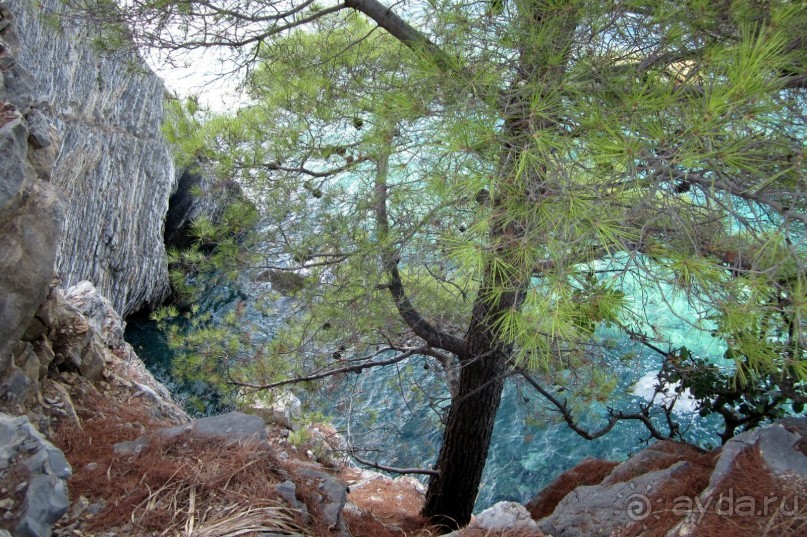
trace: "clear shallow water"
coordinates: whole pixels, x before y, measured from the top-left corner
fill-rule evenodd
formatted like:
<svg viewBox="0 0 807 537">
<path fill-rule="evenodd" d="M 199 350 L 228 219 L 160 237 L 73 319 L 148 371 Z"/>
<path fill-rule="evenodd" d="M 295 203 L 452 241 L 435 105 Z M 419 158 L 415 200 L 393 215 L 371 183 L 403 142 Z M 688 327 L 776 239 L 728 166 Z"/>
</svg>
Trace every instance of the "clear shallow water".
<svg viewBox="0 0 807 537">
<path fill-rule="evenodd" d="M 385 464 L 402 467 L 430 467 L 437 455 L 441 434 L 438 412 L 426 405 L 422 393 L 444 394 L 444 390 L 429 371 L 423 370 L 423 360 L 415 359 L 397 366 L 368 370 L 359 375 L 349 375 L 339 384 L 325 383 L 314 393 L 296 391 L 309 409 L 323 413 L 356 445 L 372 449 L 365 456 Z M 648 435 L 642 424 L 624 421 L 602 438 L 590 442 L 575 434 L 551 412 L 540 411 L 541 399 L 529 388 L 508 380 L 495 424 L 494 436 L 475 509 L 480 510 L 502 500 L 526 501 L 560 474 L 588 456 L 612 460 L 623 460 L 643 447 Z M 153 320 L 129 320 L 125 336 L 153 372 L 170 386 L 180 400 L 187 394 L 201 395 L 207 402 L 207 408 L 193 410 L 207 414 L 226 410 L 204 384 L 176 384 L 170 377 L 171 350 Z M 610 366 L 619 379 L 610 406 L 629 410 L 642 400 L 633 393 L 635 383 L 658 367 L 658 359 L 647 349 L 623 337 L 617 340 Z M 719 343 L 708 336 L 694 333 L 689 320 L 671 315 L 667 306 L 650 300 L 643 305 L 650 311 L 651 322 L 670 336 L 672 346 L 684 344 L 695 354 L 721 357 L 723 350 Z M 224 288 L 201 305 L 202 309 L 220 317 L 239 302 L 246 301 L 249 321 L 269 338 L 278 324 L 277 317 L 264 315 L 249 306 L 262 289 L 260 284 L 249 284 L 249 295 Z M 679 413 L 677 417 L 688 439 L 704 444 L 720 444 L 713 432 L 715 423 L 691 413 Z M 595 428 L 605 422 L 604 408 L 595 405 L 581 411 L 579 419 Z M 619 360 L 616 356 L 632 355 L 630 360 Z M 678 311 L 685 311 L 685 305 L 679 305 Z"/>
</svg>

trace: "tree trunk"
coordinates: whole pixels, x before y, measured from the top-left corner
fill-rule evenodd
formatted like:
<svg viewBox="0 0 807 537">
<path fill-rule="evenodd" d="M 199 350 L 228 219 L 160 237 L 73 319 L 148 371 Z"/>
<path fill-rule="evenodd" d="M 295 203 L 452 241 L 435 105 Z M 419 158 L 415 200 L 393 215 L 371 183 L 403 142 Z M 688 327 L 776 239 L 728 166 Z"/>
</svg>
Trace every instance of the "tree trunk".
<svg viewBox="0 0 807 537">
<path fill-rule="evenodd" d="M 479 489 L 509 364 L 510 346 L 499 339 L 493 327 L 500 315 L 513 308 L 518 308 L 531 276 L 531 268 L 505 276 L 488 265 L 474 305 L 469 329 L 463 341 L 430 325 L 415 309 L 404 292 L 394 253 L 390 248 L 382 246 L 382 261 L 389 278 L 389 289 L 401 317 L 415 333 L 430 345 L 456 355 L 460 361 L 459 387 L 450 407 L 442 444 L 435 467 L 438 473 L 431 477 L 422 514 L 447 529 L 455 529 L 469 523 Z M 493 180 L 499 183 L 500 189 L 493 189 L 490 245 L 494 254 L 518 267 L 518 239 L 522 237 L 527 223 L 514 221 L 507 213 L 508 196 L 528 201 L 532 193 L 540 192 L 547 171 L 543 165 L 531 173 L 520 174 L 516 172 L 519 155 L 530 142 L 530 132 L 553 127 L 547 118 L 532 119 L 530 113 L 531 92 L 521 94 L 519 82 L 526 82 L 549 89 L 551 83 L 558 84 L 565 66 L 565 59 L 578 16 L 574 3 L 547 6 L 535 0 L 526 0 L 518 5 L 527 27 L 542 27 L 551 21 L 545 46 L 522 49 L 519 60 L 521 79 L 514 80 L 502 111 L 505 119 L 503 152 L 499 176 Z M 410 26 L 377 0 L 347 0 L 344 5 L 364 13 L 408 47 L 428 55 L 444 72 L 464 78 L 468 73 L 455 67 L 449 56 L 423 34 Z M 376 183 L 376 216 L 380 237 L 388 232 L 386 208 L 386 161 L 382 159 Z"/>
<path fill-rule="evenodd" d="M 452 529 L 466 525 L 470 520 L 487 458 L 488 451 L 503 388 L 506 362 L 497 352 L 488 356 L 464 362 L 461 369 L 458 394 L 451 406 L 443 438 L 443 443 L 435 467 L 439 474 L 430 478 L 423 514 L 437 524 Z"/>
<path fill-rule="evenodd" d="M 443 442 L 434 468 L 440 473 L 431 477 L 422 514 L 436 524 L 450 530 L 466 525 L 470 519 L 477 496 L 486 461 L 507 372 L 509 348 L 503 348 L 491 327 L 499 314 L 517 305 L 519 292 L 503 293 L 496 302 L 491 300 L 488 293 L 480 291 L 475 302 L 471 323 L 466 340 L 466 353 L 460 360 L 460 373 L 458 390 L 452 402 L 443 436 Z M 485 279 L 489 286 L 493 282 L 489 270 Z"/>
</svg>

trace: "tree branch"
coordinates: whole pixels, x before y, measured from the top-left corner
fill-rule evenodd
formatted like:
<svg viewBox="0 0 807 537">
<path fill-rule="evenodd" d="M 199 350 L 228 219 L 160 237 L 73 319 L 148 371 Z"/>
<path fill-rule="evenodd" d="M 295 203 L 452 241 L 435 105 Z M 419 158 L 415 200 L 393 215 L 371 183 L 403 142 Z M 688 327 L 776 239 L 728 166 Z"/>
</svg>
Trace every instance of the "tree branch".
<svg viewBox="0 0 807 537">
<path fill-rule="evenodd" d="M 705 188 L 707 193 L 712 188 L 746 200 L 770 207 L 784 218 L 796 220 L 807 226 L 807 214 L 798 212 L 751 188 L 747 188 L 736 184 L 727 178 L 715 179 L 708 178 L 699 173 L 692 171 L 684 172 L 671 167 L 665 160 L 657 158 L 647 159 L 654 162 L 653 168 L 661 171 L 673 180 L 680 179 L 693 183 Z"/>
<path fill-rule="evenodd" d="M 279 26 L 273 26 L 264 32 L 241 38 L 227 38 L 221 33 L 215 34 L 215 39 L 208 39 L 206 34 L 201 40 L 174 41 L 163 38 L 156 33 L 150 36 L 154 43 L 159 43 L 159 47 L 168 50 L 195 49 L 217 47 L 239 48 L 249 45 L 258 44 L 271 37 L 314 21 L 328 15 L 349 8 L 346 4 L 342 3 L 315 12 L 310 15 Z"/>
<path fill-rule="evenodd" d="M 231 379 L 228 383 L 239 386 L 259 390 L 270 389 L 303 382 L 318 380 L 340 374 L 355 372 L 356 373 L 360 372 L 366 369 L 394 364 L 402 361 L 414 355 L 420 354 L 428 349 L 428 345 L 424 345 L 407 351 L 388 359 L 361 363 L 354 365 L 319 372 L 304 376 L 300 376 L 271 383 L 261 384 L 250 383 Z M 395 349 L 385 349 L 372 356 L 376 356 L 382 352 Z"/>
<path fill-rule="evenodd" d="M 280 165 L 279 163 L 271 162 L 264 164 L 264 167 L 270 170 L 277 171 L 281 171 L 291 173 L 299 173 L 317 178 L 325 178 L 343 172 L 352 168 L 359 163 L 369 160 L 370 157 L 362 156 L 342 166 L 324 171 L 316 171 L 306 168 L 302 165 L 295 167 L 288 167 Z"/>
<path fill-rule="evenodd" d="M 387 171 L 389 155 L 389 150 L 378 157 L 375 184 L 375 216 L 382 266 L 388 277 L 387 287 L 400 316 L 406 325 L 410 327 L 415 334 L 431 346 L 451 353 L 458 356 L 465 355 L 465 344 L 462 339 L 437 329 L 421 316 L 409 299 L 405 291 L 399 271 L 397 267 L 398 259 L 395 252 L 388 242 L 390 233 L 387 209 Z"/>
<path fill-rule="evenodd" d="M 567 404 L 567 400 L 561 401 L 555 397 L 539 383 L 526 371 L 520 368 L 516 371 L 543 397 L 553 405 L 561 415 L 569 428 L 586 440 L 593 440 L 603 436 L 612 430 L 619 421 L 624 420 L 640 421 L 645 426 L 652 437 L 658 439 L 672 438 L 672 433 L 666 436 L 659 432 L 650 419 L 648 407 L 643 407 L 639 412 L 629 413 L 608 409 L 609 415 L 607 423 L 597 431 L 591 432 L 579 426 Z"/>
<path fill-rule="evenodd" d="M 424 54 L 430 59 L 442 70 L 447 72 L 458 71 L 456 63 L 445 52 L 422 33 L 407 23 L 390 9 L 376 0 L 346 0 L 344 5 L 366 15 L 403 44 L 418 54 Z"/>
<path fill-rule="evenodd" d="M 400 474 L 421 474 L 423 475 L 438 476 L 440 471 L 430 469 L 412 468 L 403 468 L 393 467 L 372 462 L 361 457 L 356 454 L 355 449 L 351 449 L 349 453 L 352 458 L 353 458 L 361 464 L 377 469 L 388 472 Z"/>
</svg>

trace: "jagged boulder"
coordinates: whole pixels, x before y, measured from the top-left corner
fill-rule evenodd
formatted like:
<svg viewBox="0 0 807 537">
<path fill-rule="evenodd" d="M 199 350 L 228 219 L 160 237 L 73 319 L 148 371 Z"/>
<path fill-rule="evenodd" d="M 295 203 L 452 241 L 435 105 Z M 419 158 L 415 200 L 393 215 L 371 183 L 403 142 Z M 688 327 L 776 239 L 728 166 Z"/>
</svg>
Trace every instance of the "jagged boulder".
<svg viewBox="0 0 807 537">
<path fill-rule="evenodd" d="M 148 398 L 154 419 L 180 423 L 189 422 L 190 418 L 173 400 L 169 390 L 150 373 L 131 346 L 123 338 L 125 324 L 109 300 L 102 296 L 91 282 L 84 281 L 62 292 L 56 289 L 39 310 L 36 317 L 47 327 L 56 353 L 60 354 L 58 364 L 64 363 L 65 357 L 71 355 L 70 349 L 75 349 L 89 338 L 92 342 L 91 348 L 95 355 L 91 360 L 103 363 L 104 374 L 131 388 L 137 397 Z M 73 330 L 73 336 L 66 334 L 60 338 L 58 332 L 54 335 L 54 327 L 67 327 L 79 325 L 82 330 Z M 59 346 L 59 342 L 67 342 L 66 350 Z M 44 344 L 50 344 L 46 338 Z M 94 372 L 94 367 L 87 367 Z M 72 340 L 78 337 L 78 342 Z"/>
<path fill-rule="evenodd" d="M 504 501 L 496 504 L 478 514 L 469 526 L 471 528 L 477 528 L 492 531 L 515 530 L 533 530 L 537 529 L 537 524 L 530 516 L 530 514 L 524 506 L 516 502 L 508 502 Z"/>
<path fill-rule="evenodd" d="M 65 300 L 73 306 L 87 321 L 96 333 L 100 335 L 102 340 L 107 347 L 113 350 L 123 348 L 125 344 L 124 336 L 125 324 L 108 299 L 100 294 L 92 283 L 88 281 L 83 281 L 65 290 Z"/>
<path fill-rule="evenodd" d="M 37 318 L 47 326 L 47 338 L 51 343 L 55 355 L 53 363 L 60 370 L 74 370 L 90 381 L 99 380 L 105 366 L 106 348 L 99 332 L 93 329 L 88 321 L 75 306 L 68 302 L 61 290 L 55 288 L 51 293 L 48 301 L 44 303 L 37 313 Z"/>
<path fill-rule="evenodd" d="M 47 294 L 53 274 L 53 267 L 63 214 L 63 208 L 51 186 L 39 180 L 28 159 L 28 130 L 24 119 L 15 111 L 15 117 L 0 127 L 0 250 L 3 254 L 0 258 L 0 354 L 5 355 L 11 345 L 23 335 L 33 314 Z"/>
<path fill-rule="evenodd" d="M 202 418 L 184 425 L 164 429 L 159 433 L 163 436 L 169 438 L 187 433 L 196 438 L 211 440 L 215 439 L 231 443 L 266 440 L 266 428 L 264 422 L 256 416 L 244 414 L 239 412 L 231 412 L 224 414 Z"/>
<path fill-rule="evenodd" d="M 296 471 L 303 485 L 310 491 L 315 491 L 317 503 L 317 513 L 328 528 L 342 536 L 349 535 L 342 515 L 347 499 L 347 486 L 343 483 L 319 467 L 308 465 L 301 465 Z"/>
<path fill-rule="evenodd" d="M 692 471 L 691 463 L 682 460 L 669 467 L 643 474 L 629 481 L 615 483 L 609 486 L 603 485 L 584 486 L 576 488 L 559 503 L 552 514 L 539 522 L 539 530 L 557 537 L 610 537 L 618 531 L 635 526 L 645 520 L 652 509 L 651 492 L 661 490 L 667 483 L 687 480 Z"/>
<path fill-rule="evenodd" d="M 297 498 L 297 488 L 295 483 L 290 480 L 286 480 L 275 487 L 275 489 L 278 494 L 291 508 L 300 513 L 303 523 L 307 525 L 311 522 L 309 513 L 306 505 Z"/>
<path fill-rule="evenodd" d="M 540 530 L 555 537 L 574 537 L 664 535 L 668 537 L 703 537 L 730 534 L 734 537 L 755 537 L 765 535 L 802 535 L 807 513 L 807 418 L 794 417 L 738 435 L 714 452 L 701 452 L 691 447 L 671 442 L 659 442 L 618 465 L 599 483 L 572 488 L 548 515 L 537 521 Z M 541 498 L 550 498 L 552 494 L 542 494 L 530 503 L 532 508 L 538 507 Z"/>
<path fill-rule="evenodd" d="M 715 530 L 726 526 L 727 522 L 741 520 L 740 527 L 732 533 L 738 537 L 762 535 L 798 536 L 804 534 L 807 529 L 807 418 L 785 418 L 772 425 L 745 432 L 729 440 L 721 449 L 707 486 L 698 496 L 679 498 L 678 504 L 672 507 L 679 512 L 678 524 L 667 533 L 669 537 L 695 537 L 714 534 Z"/>
<path fill-rule="evenodd" d="M 16 537 L 50 537 L 53 525 L 67 510 L 69 504 L 67 483 L 72 474 L 72 470 L 63 453 L 42 436 L 25 416 L 11 416 L 0 412 L 0 479 L 2 494 L 6 499 L 5 514 L 0 521 L 0 526 L 13 531 Z"/>
<path fill-rule="evenodd" d="M 267 439 L 265 423 L 259 417 L 238 412 L 231 412 L 224 414 L 207 417 L 159 430 L 158 434 L 164 439 L 171 439 L 186 434 L 193 438 L 204 440 L 217 440 L 229 444 L 234 444 L 248 442 L 261 442 Z M 121 442 L 114 445 L 114 452 L 123 456 L 137 455 L 149 445 L 147 437 L 140 437 L 133 440 Z"/>
<path fill-rule="evenodd" d="M 291 392 L 287 390 L 276 390 L 255 393 L 245 397 L 244 401 L 240 406 L 243 411 L 260 417 L 268 424 L 276 424 L 292 430 L 296 429 L 296 422 L 302 417 L 302 405 L 299 399 Z"/>
<path fill-rule="evenodd" d="M 619 463 L 601 460 L 588 457 L 574 467 L 559 476 L 525 505 L 534 520 L 539 520 L 551 514 L 559 502 L 570 492 L 580 486 L 595 485 L 602 482 Z"/>
</svg>

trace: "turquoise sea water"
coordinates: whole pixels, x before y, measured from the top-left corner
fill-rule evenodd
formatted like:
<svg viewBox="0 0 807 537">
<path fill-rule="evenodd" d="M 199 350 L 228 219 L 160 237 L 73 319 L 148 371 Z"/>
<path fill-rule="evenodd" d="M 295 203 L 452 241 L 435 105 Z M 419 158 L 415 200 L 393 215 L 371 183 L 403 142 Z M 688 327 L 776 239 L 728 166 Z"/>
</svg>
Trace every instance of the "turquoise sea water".
<svg viewBox="0 0 807 537">
<path fill-rule="evenodd" d="M 444 395 L 444 389 L 418 357 L 395 366 L 368 370 L 359 375 L 349 375 L 340 382 L 325 382 L 313 393 L 298 391 L 298 395 L 310 410 L 324 413 L 355 445 L 369 448 L 366 457 L 388 465 L 403 467 L 430 467 L 436 457 L 441 435 L 438 408 L 430 407 L 423 395 Z M 632 422 L 619 423 L 608 435 L 593 441 L 585 440 L 566 427 L 530 388 L 514 380 L 508 381 L 495 424 L 494 437 L 476 506 L 477 511 L 501 500 L 526 501 L 558 475 L 587 456 L 621 461 L 643 447 L 648 435 L 642 425 Z M 128 324 L 125 336 L 153 372 L 169 384 L 180 399 L 187 393 L 199 394 L 208 403 L 203 412 L 212 413 L 226 410 L 204 384 L 177 384 L 169 377 L 171 352 L 153 321 L 132 319 Z M 637 382 L 648 382 L 648 375 L 658 368 L 658 358 L 650 351 L 624 337 L 616 340 L 609 366 L 619 379 L 610 406 L 629 410 L 642 400 L 634 391 Z M 642 306 L 650 309 L 651 322 L 670 336 L 671 346 L 686 344 L 693 353 L 719 357 L 724 351 L 718 341 L 693 331 L 689 318 L 670 314 L 669 305 L 649 300 Z M 215 316 L 221 315 L 243 300 L 249 305 L 261 293 L 263 284 L 249 284 L 247 293 L 223 289 L 201 306 Z M 714 433 L 716 424 L 693 413 L 676 414 L 688 439 L 704 444 L 720 444 Z M 605 408 L 594 405 L 580 410 L 579 419 L 595 428 L 605 422 Z M 248 318 L 270 336 L 279 321 L 276 317 L 262 315 L 248 306 Z M 685 311 L 685 305 L 676 305 L 675 311 Z M 619 360 L 626 354 L 632 356 L 631 360 Z"/>
</svg>

